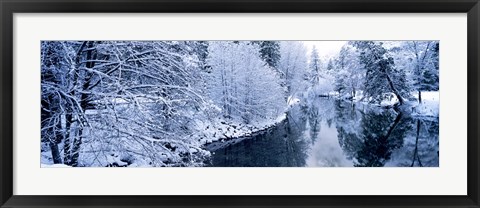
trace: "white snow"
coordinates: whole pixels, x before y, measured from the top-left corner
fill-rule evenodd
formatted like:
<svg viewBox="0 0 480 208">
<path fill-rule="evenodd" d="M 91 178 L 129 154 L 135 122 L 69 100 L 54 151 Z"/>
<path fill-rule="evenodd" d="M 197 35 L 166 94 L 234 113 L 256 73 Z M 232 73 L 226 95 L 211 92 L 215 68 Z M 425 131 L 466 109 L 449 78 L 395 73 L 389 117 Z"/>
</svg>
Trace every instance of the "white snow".
<svg viewBox="0 0 480 208">
<path fill-rule="evenodd" d="M 417 100 L 413 101 L 406 101 L 407 105 L 411 106 L 412 114 L 414 116 L 424 116 L 439 117 L 439 91 L 422 91 L 422 102 L 420 105 L 418 102 L 418 93 L 416 92 L 412 93 L 412 96 Z M 391 94 L 392 95 L 385 95 L 385 99 L 380 102 L 380 106 L 391 106 L 399 102 L 395 95 Z M 360 91 L 358 91 L 353 99 L 354 102 L 360 102 L 365 104 L 372 105 L 371 103 L 368 103 L 368 99 L 363 99 L 363 93 Z"/>
<path fill-rule="evenodd" d="M 392 93 L 387 95 L 386 95 L 384 99 L 384 100 L 381 101 L 380 105 L 383 106 L 391 106 L 399 102 L 399 101 L 396 96 Z"/>
<path fill-rule="evenodd" d="M 439 115 L 439 91 L 426 91 L 421 93 L 422 95 L 422 103 L 420 104 L 417 102 L 414 103 L 414 106 L 412 106 L 412 114 L 415 116 L 425 116 L 438 117 Z M 414 96 L 418 99 L 418 93 Z"/>
<path fill-rule="evenodd" d="M 232 143 L 273 129 L 288 118 L 294 121 L 296 110 L 309 110 L 312 117 L 331 117 L 329 124 L 337 117 L 334 102 L 321 102 L 322 99 L 345 99 L 360 107 L 373 106 L 379 113 L 399 102 L 396 96 L 385 86 L 384 72 L 378 70 L 378 59 L 394 58 L 395 64 L 390 72 L 398 88 L 425 89 L 438 89 L 438 54 L 428 48 L 437 42 L 418 42 L 419 46 L 426 47 L 423 54 L 424 63 L 418 63 L 418 53 L 413 53 L 408 45 L 398 42 L 372 43 L 374 47 L 382 50 L 371 50 L 358 44 L 335 43 L 339 54 L 324 58 L 320 57 L 325 48 L 308 48 L 300 41 L 261 42 L 239 41 L 213 41 L 207 42 L 187 41 L 113 41 L 91 42 L 69 41 L 44 41 L 42 45 L 42 72 L 53 79 L 42 79 L 42 108 L 50 118 L 42 120 L 41 161 L 42 167 L 66 167 L 53 164 L 52 153 L 47 142 L 58 141 L 58 149 L 62 159 L 80 151 L 79 160 L 72 163 L 82 167 L 129 166 L 135 167 L 182 166 L 203 165 L 210 152 L 201 148 L 214 141 Z M 422 102 L 415 101 L 409 96 L 401 108 L 416 116 L 422 116 L 437 119 L 439 112 L 439 91 L 422 93 Z M 328 146 L 333 144 L 321 143 L 322 157 L 330 155 Z M 102 56 L 102 60 L 90 60 L 89 51 L 95 51 Z M 359 124 L 352 122 L 345 130 L 350 133 L 355 133 Z M 271 48 L 272 59 L 266 59 L 261 51 L 266 47 Z M 419 88 L 416 83 L 426 78 L 432 86 Z M 67 142 L 81 141 L 81 146 L 69 147 Z M 429 71 L 416 73 L 420 65 Z M 94 67 L 83 67 L 87 63 L 96 63 Z M 83 60 L 80 67 L 74 67 L 79 64 L 74 60 Z M 323 133 L 335 136 L 333 132 L 323 131 Z M 58 64 L 52 64 L 50 60 L 58 60 Z M 392 50 L 385 54 L 383 48 Z M 418 97 L 415 91 L 411 96 Z M 338 150 L 336 142 L 334 150 Z"/>
<path fill-rule="evenodd" d="M 289 96 L 287 100 L 288 100 L 287 102 L 288 106 L 292 106 L 299 103 L 300 101 L 300 99 L 290 96 Z"/>
<path fill-rule="evenodd" d="M 249 136 L 263 130 L 267 129 L 276 125 L 282 122 L 286 119 L 286 114 L 282 113 L 281 115 L 274 119 L 270 119 L 262 121 L 249 124 L 244 124 L 240 122 L 226 121 L 218 119 L 210 123 L 208 122 L 197 122 L 197 129 L 199 133 L 195 135 L 202 144 L 207 144 L 215 141 L 235 138 Z"/>
</svg>

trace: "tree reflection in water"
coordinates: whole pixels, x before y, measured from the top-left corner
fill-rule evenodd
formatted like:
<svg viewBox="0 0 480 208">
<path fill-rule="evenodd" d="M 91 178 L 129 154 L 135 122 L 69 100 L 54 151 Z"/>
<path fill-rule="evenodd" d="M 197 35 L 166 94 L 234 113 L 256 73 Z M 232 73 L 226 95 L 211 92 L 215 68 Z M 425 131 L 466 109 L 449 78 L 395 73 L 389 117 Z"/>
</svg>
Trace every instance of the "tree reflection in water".
<svg viewBox="0 0 480 208">
<path fill-rule="evenodd" d="M 339 142 L 347 157 L 353 161 L 354 166 L 361 167 L 404 166 L 438 166 L 438 118 L 414 118 L 406 112 L 397 112 L 392 109 L 383 109 L 379 107 L 365 107 L 361 109 L 356 109 L 354 105 L 348 105 L 344 102 L 337 102 L 336 108 L 337 118 L 337 127 L 339 138 Z M 422 159 L 429 162 L 422 165 Z"/>
<path fill-rule="evenodd" d="M 306 119 L 301 117 L 293 118 L 287 115 L 287 120 L 272 129 L 265 134 L 256 136 L 218 150 L 214 151 L 211 162 L 209 165 L 219 167 L 301 167 L 306 165 L 305 162 L 307 157 L 309 140 L 308 142 L 302 135 L 304 133 Z"/>
<path fill-rule="evenodd" d="M 417 166 L 429 166 L 438 167 L 439 163 L 438 148 L 439 144 L 438 135 L 438 118 L 416 118 L 405 112 L 399 113 L 394 110 L 325 98 L 318 98 L 309 103 L 305 103 L 290 109 L 286 121 L 271 129 L 267 133 L 243 140 L 237 143 L 215 150 L 209 163 L 210 166 L 225 167 L 293 167 L 314 166 L 329 167 L 346 166 L 365 167 L 402 166 L 406 167 Z"/>
</svg>

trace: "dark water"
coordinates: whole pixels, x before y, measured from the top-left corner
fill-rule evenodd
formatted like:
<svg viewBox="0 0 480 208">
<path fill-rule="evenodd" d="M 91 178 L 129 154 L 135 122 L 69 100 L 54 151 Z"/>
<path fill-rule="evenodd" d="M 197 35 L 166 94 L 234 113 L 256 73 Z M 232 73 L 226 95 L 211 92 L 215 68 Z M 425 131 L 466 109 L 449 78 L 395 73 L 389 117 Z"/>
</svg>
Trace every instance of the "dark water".
<svg viewBox="0 0 480 208">
<path fill-rule="evenodd" d="M 414 117 L 405 112 L 399 113 L 391 109 L 355 104 L 348 102 L 325 98 L 317 98 L 310 103 L 298 105 L 290 110 L 286 120 L 282 123 L 262 134 L 252 137 L 233 140 L 228 143 L 218 143 L 207 146 L 213 153 L 211 160 L 207 162 L 209 166 L 224 167 L 352 167 L 380 167 L 384 166 L 417 167 L 439 167 L 439 140 L 438 135 L 439 131 L 438 118 L 426 117 Z"/>
</svg>

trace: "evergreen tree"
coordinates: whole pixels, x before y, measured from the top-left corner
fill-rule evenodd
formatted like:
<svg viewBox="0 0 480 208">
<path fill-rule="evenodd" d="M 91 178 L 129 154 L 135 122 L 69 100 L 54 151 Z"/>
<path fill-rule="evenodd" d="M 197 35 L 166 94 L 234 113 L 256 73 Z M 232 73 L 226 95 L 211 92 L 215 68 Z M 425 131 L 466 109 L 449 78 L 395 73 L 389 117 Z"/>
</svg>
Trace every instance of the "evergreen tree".
<svg viewBox="0 0 480 208">
<path fill-rule="evenodd" d="M 404 97 L 409 97 L 409 91 L 405 71 L 396 68 L 395 66 L 394 59 L 389 55 L 384 47 L 382 42 L 366 41 L 354 41 L 353 44 L 360 52 L 360 61 L 366 70 L 364 89 L 364 95 L 373 99 L 372 101 L 380 102 L 384 99 L 387 93 L 393 93 L 397 98 L 401 106 L 404 102 Z"/>
<path fill-rule="evenodd" d="M 277 69 L 280 58 L 280 43 L 277 41 L 252 41 L 253 43 L 258 45 L 260 48 L 259 52 L 261 57 L 266 63 L 270 67 Z"/>
<path fill-rule="evenodd" d="M 347 43 L 341 49 L 338 56 L 335 60 L 335 90 L 342 96 L 346 96 L 349 98 L 354 98 L 357 91 L 361 89 L 363 83 L 364 77 L 365 72 L 359 61 L 359 54 L 356 52 L 351 44 Z"/>
<path fill-rule="evenodd" d="M 434 43 L 434 44 L 432 56 L 431 58 L 433 66 L 433 70 L 431 70 L 432 78 L 429 82 L 431 87 L 430 90 L 439 90 L 439 54 L 440 46 L 438 41 Z"/>
<path fill-rule="evenodd" d="M 335 59 L 336 72 L 335 75 L 335 85 L 334 90 L 338 92 L 341 96 L 347 88 L 347 79 L 349 74 L 347 71 L 347 61 L 346 61 L 348 53 L 348 48 L 344 45 L 341 49 L 338 55 Z"/>
<path fill-rule="evenodd" d="M 422 79 L 422 84 L 421 89 L 427 91 L 438 91 L 439 89 L 439 42 L 437 41 L 432 41 L 431 44 L 432 45 L 429 51 L 425 65 L 425 66 Z"/>
<path fill-rule="evenodd" d="M 321 62 L 319 57 L 318 52 L 315 45 L 314 45 L 311 52 L 310 59 L 309 70 L 310 68 L 310 79 L 313 85 L 314 85 L 318 84 L 321 77 L 320 71 L 321 69 Z"/>
<path fill-rule="evenodd" d="M 327 72 L 332 73 L 332 72 L 334 68 L 332 59 L 329 59 L 329 61 L 326 70 L 327 68 Z"/>
</svg>

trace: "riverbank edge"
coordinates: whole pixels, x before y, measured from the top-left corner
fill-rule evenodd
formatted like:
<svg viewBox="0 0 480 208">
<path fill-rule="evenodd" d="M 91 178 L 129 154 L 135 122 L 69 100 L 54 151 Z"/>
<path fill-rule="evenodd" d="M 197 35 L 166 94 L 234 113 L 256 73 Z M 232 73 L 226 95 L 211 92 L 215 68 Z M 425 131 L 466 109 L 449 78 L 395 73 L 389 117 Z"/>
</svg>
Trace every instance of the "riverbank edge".
<svg viewBox="0 0 480 208">
<path fill-rule="evenodd" d="M 213 151 L 220 148 L 212 148 L 211 146 L 212 144 L 221 143 L 221 146 L 227 146 L 241 141 L 245 139 L 251 138 L 269 131 L 270 130 L 276 127 L 287 120 L 288 113 L 286 112 L 285 112 L 276 119 L 269 123 L 261 126 L 239 135 L 216 138 L 217 139 L 209 141 L 205 141 L 201 146 L 201 148 L 209 151 Z"/>
</svg>

